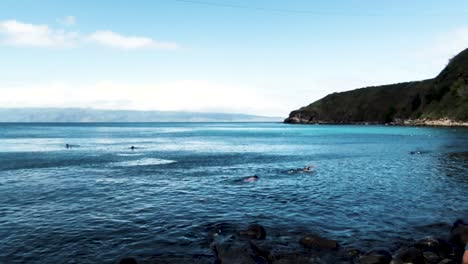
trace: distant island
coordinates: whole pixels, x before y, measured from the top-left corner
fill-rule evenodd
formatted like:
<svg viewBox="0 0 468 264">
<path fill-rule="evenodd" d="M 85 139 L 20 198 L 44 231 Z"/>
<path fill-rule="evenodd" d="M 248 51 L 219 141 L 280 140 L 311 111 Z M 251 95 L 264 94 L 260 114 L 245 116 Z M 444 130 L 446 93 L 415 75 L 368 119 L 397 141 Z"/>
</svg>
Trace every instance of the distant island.
<svg viewBox="0 0 468 264">
<path fill-rule="evenodd" d="M 364 88 L 338 93 L 331 94 L 309 105 L 291 112 L 288 118 L 284 120 L 285 123 L 300 124 L 380 124 L 413 125 L 456 126 L 468 126 L 468 48 L 452 59 L 443 71 L 436 77 L 432 79 L 388 85 Z"/>
<path fill-rule="evenodd" d="M 216 113 L 194 112 L 168 111 L 145 111 L 123 110 L 103 110 L 83 108 L 0 108 L 0 122 L 279 122 L 283 119 L 279 117 L 271 117 L 231 113 Z"/>
</svg>

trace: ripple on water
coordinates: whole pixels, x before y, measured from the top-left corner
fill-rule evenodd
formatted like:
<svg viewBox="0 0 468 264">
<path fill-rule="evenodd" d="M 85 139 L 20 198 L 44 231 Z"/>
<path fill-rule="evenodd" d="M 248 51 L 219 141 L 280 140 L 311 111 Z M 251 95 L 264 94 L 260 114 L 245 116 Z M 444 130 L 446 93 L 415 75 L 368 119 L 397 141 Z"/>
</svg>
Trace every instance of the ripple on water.
<svg viewBox="0 0 468 264">
<path fill-rule="evenodd" d="M 145 158 L 141 159 L 128 161 L 116 162 L 111 163 L 112 166 L 123 167 L 142 166 L 148 166 L 161 165 L 174 163 L 177 161 L 172 160 L 168 160 L 156 158 Z"/>
</svg>

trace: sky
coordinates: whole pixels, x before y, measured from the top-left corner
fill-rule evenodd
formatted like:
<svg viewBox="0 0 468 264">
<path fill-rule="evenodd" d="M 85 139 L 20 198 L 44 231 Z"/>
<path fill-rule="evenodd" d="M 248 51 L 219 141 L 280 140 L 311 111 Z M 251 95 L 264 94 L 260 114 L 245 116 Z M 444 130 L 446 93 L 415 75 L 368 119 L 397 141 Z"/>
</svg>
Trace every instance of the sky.
<svg viewBox="0 0 468 264">
<path fill-rule="evenodd" d="M 333 0 L 321 1 L 299 0 L 132 0 L 69 1 L 57 0 L 1 0 L 0 8 L 0 107 L 8 108 L 39 107 L 80 107 L 104 109 L 165 110 L 213 112 L 230 112 L 285 117 L 293 110 L 306 105 L 331 93 L 369 86 L 424 79 L 435 77 L 455 54 L 468 47 L 468 0 L 394 0 L 390 1 L 360 0 Z"/>
</svg>

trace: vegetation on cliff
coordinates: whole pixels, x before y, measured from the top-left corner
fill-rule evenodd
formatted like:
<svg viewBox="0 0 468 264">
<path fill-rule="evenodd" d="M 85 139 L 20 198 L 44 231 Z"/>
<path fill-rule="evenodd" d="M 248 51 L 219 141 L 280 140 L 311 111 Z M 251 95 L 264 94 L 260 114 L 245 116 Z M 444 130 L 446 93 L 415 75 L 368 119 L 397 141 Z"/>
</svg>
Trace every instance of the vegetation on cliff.
<svg viewBox="0 0 468 264">
<path fill-rule="evenodd" d="M 410 124 L 422 124 L 426 121 L 443 120 L 450 120 L 461 123 L 468 121 L 468 48 L 452 59 L 443 71 L 435 78 L 426 80 L 363 88 L 345 92 L 331 94 L 309 105 L 293 111 L 285 121 L 287 123 L 382 123 Z"/>
</svg>

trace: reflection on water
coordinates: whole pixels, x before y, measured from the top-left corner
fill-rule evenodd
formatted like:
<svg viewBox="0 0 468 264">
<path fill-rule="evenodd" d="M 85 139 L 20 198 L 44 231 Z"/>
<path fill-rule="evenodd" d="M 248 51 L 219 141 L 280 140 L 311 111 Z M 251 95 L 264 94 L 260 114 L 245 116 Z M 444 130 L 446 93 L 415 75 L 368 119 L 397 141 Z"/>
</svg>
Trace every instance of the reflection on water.
<svg viewBox="0 0 468 264">
<path fill-rule="evenodd" d="M 156 255 L 175 256 L 211 255 L 207 235 L 214 226 L 222 225 L 236 230 L 256 221 L 266 227 L 269 237 L 288 247 L 295 247 L 300 236 L 306 232 L 314 232 L 340 241 L 343 245 L 366 249 L 376 246 L 391 247 L 399 241 L 442 234 L 456 218 L 468 218 L 466 199 L 468 195 L 468 133 L 466 129 L 365 126 L 296 126 L 268 123 L 210 124 L 206 123 L 164 124 L 44 124 L 28 125 L 0 124 L 0 261 L 42 263 L 45 258 L 48 262 L 113 263 L 121 256 L 132 255 L 149 261 Z M 302 168 L 309 165 L 316 166 L 315 173 L 290 173 L 291 169 Z M 258 174 L 259 180 L 252 183 L 243 183 L 242 178 Z M 65 150 L 65 144 L 80 146 Z M 128 150 L 131 145 L 138 148 L 134 151 Z"/>
</svg>

